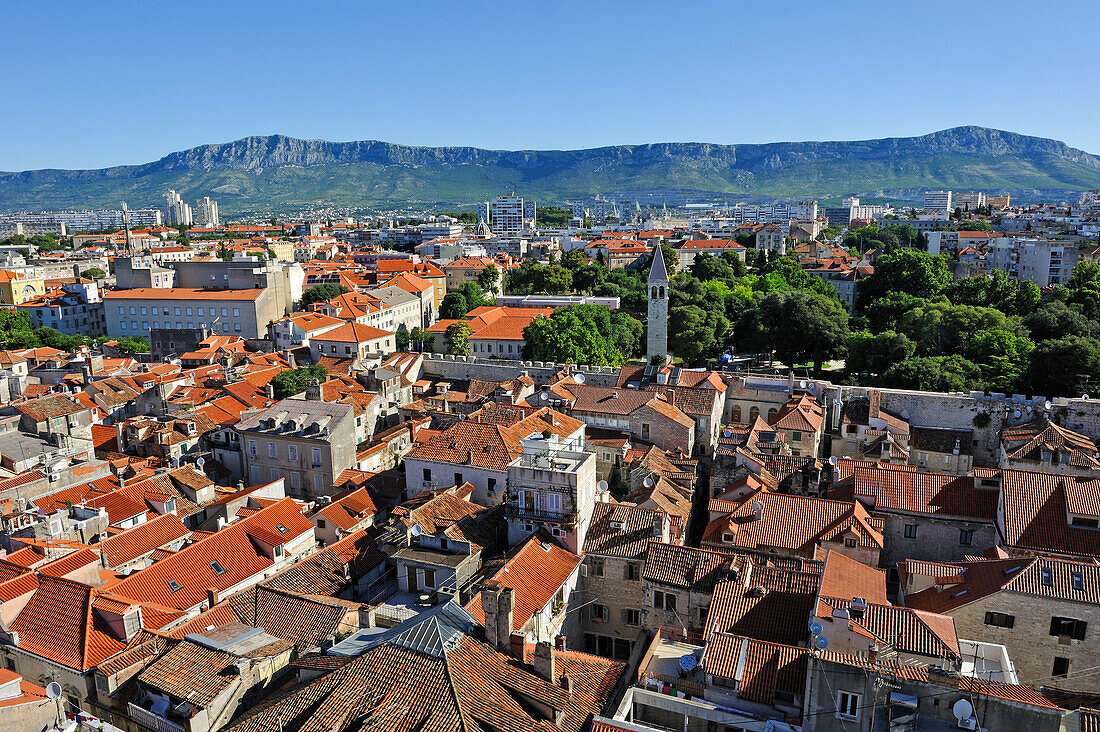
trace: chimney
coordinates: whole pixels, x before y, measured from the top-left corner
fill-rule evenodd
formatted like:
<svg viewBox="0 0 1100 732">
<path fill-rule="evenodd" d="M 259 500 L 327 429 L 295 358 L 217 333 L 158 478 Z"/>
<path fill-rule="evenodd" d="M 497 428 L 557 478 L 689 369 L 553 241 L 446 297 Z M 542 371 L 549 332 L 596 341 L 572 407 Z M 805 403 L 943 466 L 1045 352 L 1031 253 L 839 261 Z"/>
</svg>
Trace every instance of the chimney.
<svg viewBox="0 0 1100 732">
<path fill-rule="evenodd" d="M 499 646 L 498 615 L 498 601 L 497 588 L 490 586 L 484 586 L 480 591 L 484 620 L 485 633 L 487 642 L 495 646 Z"/>
<path fill-rule="evenodd" d="M 305 392 L 305 399 L 312 401 L 322 401 L 320 383 L 317 379 L 313 379 Z"/>
<path fill-rule="evenodd" d="M 560 687 L 564 690 L 571 696 L 573 695 L 573 683 L 571 678 L 564 674 L 560 676 L 558 682 Z"/>
<path fill-rule="evenodd" d="M 269 383 L 265 387 L 265 391 L 268 398 L 273 400 L 275 397 L 274 387 L 273 384 Z"/>
<path fill-rule="evenodd" d="M 555 650 L 560 651 L 564 651 L 566 648 L 566 638 L 567 638 L 564 634 L 560 634 L 555 637 Z"/>
<path fill-rule="evenodd" d="M 504 587 L 499 590 L 497 608 L 497 615 L 498 648 L 506 652 L 512 645 L 514 602 L 514 590 L 509 587 Z M 522 647 L 518 658 L 522 657 Z"/>
<path fill-rule="evenodd" d="M 212 608 L 218 604 L 219 599 L 218 592 L 216 588 L 211 587 L 207 589 L 208 607 Z"/>
<path fill-rule="evenodd" d="M 502 651 L 509 653 L 515 658 L 521 661 L 524 659 L 525 639 L 525 634 L 521 632 L 517 632 L 509 635 L 508 644 Z"/>
<path fill-rule="evenodd" d="M 794 375 L 792 369 L 788 374 L 788 380 L 787 378 L 788 386 L 788 392 L 789 396 L 793 396 L 794 392 Z"/>
<path fill-rule="evenodd" d="M 659 541 L 667 543 L 670 539 L 670 522 L 668 514 L 663 511 L 657 510 L 653 530 L 653 537 L 659 539 Z"/>
<path fill-rule="evenodd" d="M 761 500 L 757 500 L 752 504 L 752 508 L 754 515 L 754 521 L 761 521 L 763 516 L 764 506 L 764 502 Z"/>
<path fill-rule="evenodd" d="M 558 679 L 555 673 L 555 650 L 548 642 L 538 642 L 535 647 L 533 666 L 536 674 L 544 679 L 552 683 L 556 683 Z"/>
<path fill-rule="evenodd" d="M 868 408 L 868 415 L 869 419 L 875 419 L 880 418 L 881 398 L 881 392 L 876 389 L 870 389 L 868 392 L 869 407 Z"/>
</svg>

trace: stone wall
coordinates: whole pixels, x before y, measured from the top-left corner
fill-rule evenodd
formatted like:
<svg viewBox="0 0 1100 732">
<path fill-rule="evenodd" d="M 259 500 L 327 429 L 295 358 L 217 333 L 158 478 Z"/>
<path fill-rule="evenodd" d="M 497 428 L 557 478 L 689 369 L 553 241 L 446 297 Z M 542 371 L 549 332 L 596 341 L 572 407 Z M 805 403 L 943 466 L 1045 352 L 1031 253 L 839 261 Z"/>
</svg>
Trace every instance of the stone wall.
<svg viewBox="0 0 1100 732">
<path fill-rule="evenodd" d="M 422 375 L 429 378 L 461 380 L 476 379 L 490 381 L 503 381 L 513 379 L 525 373 L 533 379 L 537 387 L 545 384 L 566 366 L 549 362 L 500 360 L 488 359 L 471 356 L 453 356 L 425 353 Z M 585 374 L 585 384 L 608 387 L 615 385 L 618 377 L 618 369 L 609 367 L 572 366 L 573 372 Z"/>
</svg>

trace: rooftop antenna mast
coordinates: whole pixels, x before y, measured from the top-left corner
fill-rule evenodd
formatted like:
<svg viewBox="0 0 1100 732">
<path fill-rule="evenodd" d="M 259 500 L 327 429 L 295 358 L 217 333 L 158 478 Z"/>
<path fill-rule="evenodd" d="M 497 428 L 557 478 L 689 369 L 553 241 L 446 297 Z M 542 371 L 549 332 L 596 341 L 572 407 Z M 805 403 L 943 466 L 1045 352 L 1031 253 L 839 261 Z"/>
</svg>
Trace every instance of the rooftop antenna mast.
<svg viewBox="0 0 1100 732">
<path fill-rule="evenodd" d="M 130 235 L 129 226 L 130 220 L 127 202 L 121 201 L 122 219 L 125 235 L 126 248 L 132 258 L 133 254 L 133 249 Z"/>
</svg>

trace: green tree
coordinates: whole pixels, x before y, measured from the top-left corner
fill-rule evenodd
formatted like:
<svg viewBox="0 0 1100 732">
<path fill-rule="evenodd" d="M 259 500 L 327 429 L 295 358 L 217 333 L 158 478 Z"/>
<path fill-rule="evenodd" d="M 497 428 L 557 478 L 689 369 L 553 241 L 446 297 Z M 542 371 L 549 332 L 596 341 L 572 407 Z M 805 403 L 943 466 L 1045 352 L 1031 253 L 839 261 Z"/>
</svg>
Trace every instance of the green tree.
<svg viewBox="0 0 1100 732">
<path fill-rule="evenodd" d="M 1029 394 L 1048 396 L 1077 396 L 1089 389 L 1094 389 L 1100 378 L 1100 341 L 1093 338 L 1071 335 L 1066 337 L 1040 342 L 1032 354 L 1030 366 L 1022 381 Z"/>
<path fill-rule="evenodd" d="M 891 254 L 885 254 L 876 260 L 874 273 L 860 282 L 857 290 L 859 306 L 862 307 L 892 293 L 904 293 L 920 298 L 934 298 L 941 294 L 952 280 L 945 257 L 939 255 L 935 256 L 909 249 L 901 249 Z"/>
<path fill-rule="evenodd" d="M 336 284 L 327 283 L 325 284 L 317 285 L 306 290 L 296 307 L 301 311 L 308 310 L 311 304 L 325 302 L 351 291 L 347 288 Z"/>
<path fill-rule="evenodd" d="M 455 291 L 445 295 L 440 307 L 440 319 L 462 319 L 471 309 L 464 295 L 460 292 Z"/>
<path fill-rule="evenodd" d="M 395 343 L 397 350 L 406 351 L 411 341 L 411 334 L 406 328 L 399 328 L 395 333 Z"/>
<path fill-rule="evenodd" d="M 96 280 L 105 278 L 108 274 L 100 268 L 96 267 L 92 267 L 81 272 L 81 276 L 87 278 Z"/>
<path fill-rule="evenodd" d="M 557 228 L 561 228 L 567 226 L 572 216 L 572 210 L 570 209 L 552 206 L 543 206 L 541 205 L 536 208 L 536 225 L 541 226 Z"/>
<path fill-rule="evenodd" d="M 846 368 L 849 373 L 856 374 L 865 373 L 882 374 L 892 366 L 910 358 L 915 354 L 916 344 L 903 334 L 892 331 L 885 331 L 875 335 L 867 331 L 859 331 L 851 334 L 848 343 L 848 352 L 846 360 Z"/>
<path fill-rule="evenodd" d="M 989 389 L 1006 393 L 1012 393 L 1018 383 L 1021 376 L 1028 366 L 1031 354 L 1035 347 L 1034 343 L 1029 339 L 1006 330 L 987 330 L 976 333 L 965 342 L 964 353 L 967 359 L 977 365 L 980 370 L 982 379 Z"/>
<path fill-rule="evenodd" d="M 1024 319 L 1023 324 L 1028 330 L 1033 340 L 1037 342 L 1062 338 L 1071 335 L 1089 337 L 1097 334 L 1097 324 L 1086 317 L 1075 307 L 1071 307 L 1063 302 L 1055 300 L 1044 304 Z"/>
<path fill-rule="evenodd" d="M 908 359 L 889 368 L 882 376 L 883 384 L 889 387 L 896 388 L 943 392 L 968 391 L 981 386 L 979 366 L 958 355 L 951 356 L 919 357 Z"/>
<path fill-rule="evenodd" d="M 598 366 L 617 366 L 623 363 L 623 355 L 600 331 L 595 320 L 589 315 L 596 314 L 591 310 L 577 310 L 571 307 L 558 309 L 548 318 L 540 315 L 524 329 L 524 358 L 559 363 L 588 364 Z"/>
<path fill-rule="evenodd" d="M 848 337 L 848 314 L 837 300 L 818 293 L 801 290 L 768 293 L 748 316 L 748 327 L 738 329 L 747 333 L 749 343 L 754 345 L 757 352 L 773 352 L 781 362 L 791 367 L 806 362 L 812 362 L 815 372 L 819 373 L 825 360 L 841 357 L 845 354 Z"/>
<path fill-rule="evenodd" d="M 150 347 L 148 340 L 144 337 L 136 336 L 130 336 L 117 339 L 115 347 L 121 352 L 134 353 L 150 353 Z"/>
<path fill-rule="evenodd" d="M 318 364 L 314 364 L 282 371 L 271 380 L 275 398 L 281 400 L 304 392 L 311 382 L 315 379 L 322 383 L 327 379 L 328 373 L 324 367 Z"/>
<path fill-rule="evenodd" d="M 695 365 L 704 356 L 715 355 L 721 348 L 731 325 L 723 312 L 705 309 L 697 305 L 690 304 L 671 307 L 669 311 L 669 320 L 670 326 L 668 344 L 671 351 L 689 365 Z"/>
<path fill-rule="evenodd" d="M 1070 278 L 1065 287 L 1068 302 L 1078 306 L 1083 313 L 1092 320 L 1100 320 L 1100 263 L 1082 262 L 1076 266 Z"/>
<path fill-rule="evenodd" d="M 499 268 L 494 264 L 488 263 L 477 276 L 477 284 L 483 291 L 490 292 L 496 292 L 498 287 L 501 274 Z"/>
<path fill-rule="evenodd" d="M 555 264 L 543 269 L 541 292 L 550 295 L 559 295 L 568 293 L 572 291 L 572 285 L 573 277 L 571 272 L 560 264 Z"/>
<path fill-rule="evenodd" d="M 410 343 L 413 344 L 418 351 L 425 349 L 425 345 L 434 341 L 434 334 L 426 328 L 414 327 L 410 333 Z"/>
<path fill-rule="evenodd" d="M 469 325 L 465 320 L 450 324 L 446 329 L 445 336 L 448 355 L 470 355 L 472 351 L 469 339 L 472 334 L 472 330 Z"/>
</svg>

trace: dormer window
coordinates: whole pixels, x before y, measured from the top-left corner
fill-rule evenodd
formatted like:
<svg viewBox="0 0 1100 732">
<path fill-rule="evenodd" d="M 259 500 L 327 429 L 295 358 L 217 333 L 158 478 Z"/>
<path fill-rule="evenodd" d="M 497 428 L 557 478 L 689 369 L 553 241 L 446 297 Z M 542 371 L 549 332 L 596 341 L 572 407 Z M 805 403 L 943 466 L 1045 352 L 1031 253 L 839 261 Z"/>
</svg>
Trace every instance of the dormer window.
<svg viewBox="0 0 1100 732">
<path fill-rule="evenodd" d="M 732 533 L 726 532 L 722 534 L 722 542 L 729 544 L 733 543 L 734 537 Z"/>
<path fill-rule="evenodd" d="M 1043 586 L 1053 586 L 1053 578 L 1052 571 L 1050 567 L 1043 567 L 1041 570 L 1041 582 Z"/>
<path fill-rule="evenodd" d="M 1072 586 L 1074 590 L 1082 591 L 1085 589 L 1084 584 L 1084 580 L 1083 575 L 1081 571 L 1076 571 L 1071 574 L 1072 580 Z"/>
</svg>

